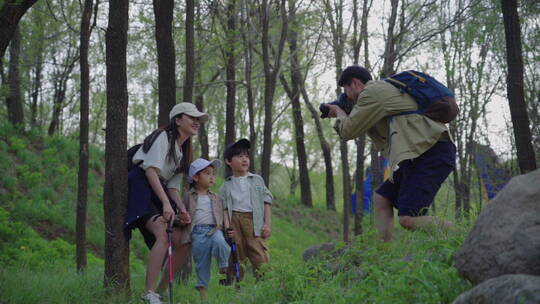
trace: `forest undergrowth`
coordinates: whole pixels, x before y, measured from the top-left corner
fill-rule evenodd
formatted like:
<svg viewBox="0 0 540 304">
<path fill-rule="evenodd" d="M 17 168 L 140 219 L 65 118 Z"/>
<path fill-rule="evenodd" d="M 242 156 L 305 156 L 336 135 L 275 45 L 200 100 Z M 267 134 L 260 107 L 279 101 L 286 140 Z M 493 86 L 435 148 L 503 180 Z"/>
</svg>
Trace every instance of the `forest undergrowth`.
<svg viewBox="0 0 540 304">
<path fill-rule="evenodd" d="M 349 246 L 341 242 L 342 216 L 340 212 L 328 211 L 320 203 L 313 208 L 303 207 L 295 194 L 276 198 L 272 236 L 269 240 L 271 262 L 264 266 L 264 278 L 256 282 L 251 274 L 247 274 L 239 289 L 218 285 L 217 267 L 213 271 L 209 294 L 211 303 L 450 303 L 456 297 L 471 286 L 459 277 L 452 263 L 452 254 L 461 245 L 470 222 L 462 222 L 460 232 L 409 232 L 397 227 L 394 242 L 382 243 L 376 239 L 371 217 L 366 215 L 363 222 L 364 234 L 355 237 Z M 0 180 L 0 303 L 139 303 L 144 286 L 146 248 L 139 234 L 135 233 L 131 244 L 131 294 L 126 297 L 108 298 L 103 287 L 103 216 L 102 193 L 104 164 L 102 152 L 92 146 L 90 164 L 87 236 L 89 253 L 88 266 L 84 273 L 77 273 L 75 265 L 75 220 L 78 149 L 78 140 L 55 137 L 41 137 L 38 132 L 19 134 L 3 123 L 0 127 L 0 169 L 4 173 Z M 187 282 L 178 282 L 174 289 L 174 303 L 198 303 L 198 292 L 194 289 L 195 279 L 194 273 Z M 301 253 L 310 246 L 325 242 L 335 242 L 337 250 L 327 256 L 304 262 Z M 452 215 L 443 209 L 445 197 L 437 200 L 438 212 L 449 219 Z M 313 187 L 325 188 L 322 183 Z"/>
</svg>

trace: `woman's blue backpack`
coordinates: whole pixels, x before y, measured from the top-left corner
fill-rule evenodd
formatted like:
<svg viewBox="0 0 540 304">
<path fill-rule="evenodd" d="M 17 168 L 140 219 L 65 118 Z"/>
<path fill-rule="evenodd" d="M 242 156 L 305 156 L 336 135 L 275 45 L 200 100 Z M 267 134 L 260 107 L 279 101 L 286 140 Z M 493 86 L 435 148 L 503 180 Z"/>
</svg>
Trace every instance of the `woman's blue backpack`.
<svg viewBox="0 0 540 304">
<path fill-rule="evenodd" d="M 396 87 L 402 92 L 410 95 L 415 100 L 418 105 L 418 110 L 400 113 L 394 116 L 410 114 L 422 114 L 436 121 L 444 123 L 448 123 L 455 119 L 459 112 L 459 108 L 457 105 L 453 92 L 434 78 L 424 73 L 416 71 L 410 70 L 395 74 L 384 80 Z"/>
</svg>

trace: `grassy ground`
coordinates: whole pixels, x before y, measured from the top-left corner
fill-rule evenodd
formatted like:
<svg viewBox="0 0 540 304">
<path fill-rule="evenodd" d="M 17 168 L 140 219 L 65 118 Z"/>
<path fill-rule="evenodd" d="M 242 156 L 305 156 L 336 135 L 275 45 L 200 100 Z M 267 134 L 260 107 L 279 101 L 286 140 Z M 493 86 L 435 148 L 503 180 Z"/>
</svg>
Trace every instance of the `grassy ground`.
<svg viewBox="0 0 540 304">
<path fill-rule="evenodd" d="M 86 273 L 80 274 L 75 271 L 74 254 L 74 239 L 78 144 L 76 140 L 56 138 L 42 138 L 36 133 L 20 135 L 5 125 L 0 125 L 0 169 L 4 173 L 0 180 L 0 303 L 138 303 L 144 287 L 144 260 L 148 252 L 139 234 L 135 233 L 131 245 L 131 295 L 126 298 L 110 298 L 102 287 L 103 271 L 102 248 L 103 240 L 102 175 L 103 169 L 102 154 L 94 148 L 91 152 L 88 217 L 89 264 Z M 376 240 L 369 216 L 364 217 L 364 235 L 355 238 L 350 247 L 338 242 L 339 254 L 305 263 L 300 257 L 304 249 L 314 244 L 341 239 L 342 214 L 324 210 L 323 201 L 320 195 L 315 195 L 316 208 L 304 208 L 295 196 L 285 197 L 286 189 L 280 189 L 274 208 L 273 235 L 269 241 L 271 260 L 263 280 L 256 282 L 249 274 L 239 290 L 218 285 L 215 268 L 209 289 L 211 303 L 448 303 L 471 286 L 458 276 L 452 264 L 452 254 L 462 242 L 465 233 L 447 233 L 439 231 L 431 233 L 416 232 L 412 233 L 398 228 L 394 243 L 382 243 Z M 174 303 L 198 303 L 194 274 L 186 284 L 177 284 L 174 289 Z M 444 188 L 437 198 L 437 214 L 447 218 L 453 217 L 453 212 L 446 202 L 452 199 Z M 315 175 L 314 183 L 323 184 Z M 464 231 L 471 225 L 463 222 Z"/>
</svg>

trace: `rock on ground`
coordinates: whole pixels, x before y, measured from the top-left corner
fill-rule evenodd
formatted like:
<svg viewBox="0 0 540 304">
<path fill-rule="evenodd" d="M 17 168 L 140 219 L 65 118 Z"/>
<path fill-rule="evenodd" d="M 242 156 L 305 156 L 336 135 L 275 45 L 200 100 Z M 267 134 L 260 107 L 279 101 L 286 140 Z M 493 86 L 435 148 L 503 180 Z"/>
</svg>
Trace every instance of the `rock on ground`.
<svg viewBox="0 0 540 304">
<path fill-rule="evenodd" d="M 506 274 L 527 274 L 540 275 L 540 169 L 530 173 L 514 177 L 494 199 L 483 209 L 470 233 L 462 245 L 456 252 L 454 256 L 455 266 L 461 275 L 475 285 L 491 278 Z"/>
<path fill-rule="evenodd" d="M 505 275 L 490 279 L 463 293 L 454 300 L 453 304 L 486 304 L 490 303 L 521 304 L 540 304 L 540 276 L 517 274 L 519 275 Z"/>
<path fill-rule="evenodd" d="M 319 257 L 322 253 L 328 253 L 333 251 L 335 247 L 335 243 L 324 243 L 320 244 L 314 245 L 304 250 L 304 251 L 302 256 L 304 261 L 307 261 L 313 258 Z"/>
</svg>

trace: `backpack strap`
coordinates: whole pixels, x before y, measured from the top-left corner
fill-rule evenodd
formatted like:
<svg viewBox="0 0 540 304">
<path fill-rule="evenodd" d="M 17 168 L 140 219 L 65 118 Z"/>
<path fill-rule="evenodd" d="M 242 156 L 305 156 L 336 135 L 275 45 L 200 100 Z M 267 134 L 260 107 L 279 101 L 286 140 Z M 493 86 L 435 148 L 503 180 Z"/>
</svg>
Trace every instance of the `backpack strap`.
<svg viewBox="0 0 540 304">
<path fill-rule="evenodd" d="M 426 82 L 426 79 L 423 77 L 415 73 L 413 72 L 415 71 L 409 70 L 407 71 L 405 71 L 415 77 L 421 82 L 423 83 Z"/>
<path fill-rule="evenodd" d="M 411 89 L 404 83 L 398 80 L 394 79 L 390 77 L 387 78 L 383 80 L 394 83 L 400 86 L 401 87 L 400 91 L 402 91 L 402 92 L 407 90 L 410 91 Z"/>
</svg>

